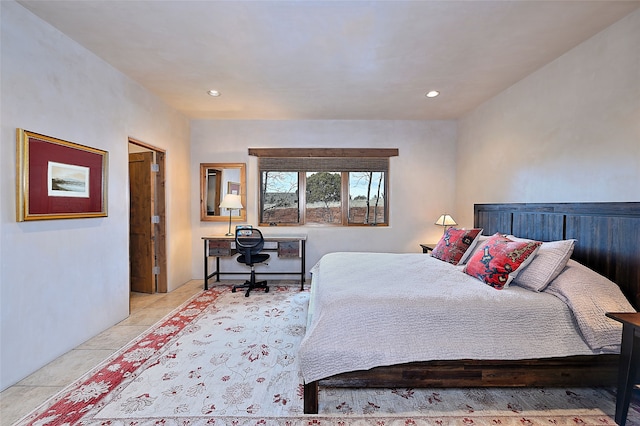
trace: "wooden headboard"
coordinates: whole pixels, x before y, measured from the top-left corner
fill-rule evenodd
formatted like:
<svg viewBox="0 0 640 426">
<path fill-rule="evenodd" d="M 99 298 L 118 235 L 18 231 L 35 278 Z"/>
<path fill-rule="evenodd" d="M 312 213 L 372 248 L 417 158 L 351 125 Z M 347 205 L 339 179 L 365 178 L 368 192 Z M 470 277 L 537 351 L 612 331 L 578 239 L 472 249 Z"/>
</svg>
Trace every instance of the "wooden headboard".
<svg viewBox="0 0 640 426">
<path fill-rule="evenodd" d="M 483 235 L 491 235 L 497 232 L 543 241 L 570 239 L 577 240 L 572 258 L 605 276 L 619 285 L 623 292 L 636 309 L 640 309 L 640 202 L 607 202 L 603 203 L 522 203 L 500 204 L 474 204 L 474 226 L 484 228 Z"/>
</svg>

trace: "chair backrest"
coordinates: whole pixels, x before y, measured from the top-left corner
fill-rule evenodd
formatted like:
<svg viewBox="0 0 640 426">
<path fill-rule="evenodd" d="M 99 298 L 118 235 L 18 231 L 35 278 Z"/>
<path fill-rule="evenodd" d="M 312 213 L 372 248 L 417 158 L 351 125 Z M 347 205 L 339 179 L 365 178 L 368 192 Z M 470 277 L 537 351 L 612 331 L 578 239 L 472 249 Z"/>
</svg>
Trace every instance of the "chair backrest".
<svg viewBox="0 0 640 426">
<path fill-rule="evenodd" d="M 255 228 L 249 229 L 236 229 L 235 239 L 237 251 L 244 255 L 246 260 L 245 263 L 250 264 L 252 263 L 252 257 L 261 252 L 264 246 L 264 238 L 260 230 Z"/>
</svg>

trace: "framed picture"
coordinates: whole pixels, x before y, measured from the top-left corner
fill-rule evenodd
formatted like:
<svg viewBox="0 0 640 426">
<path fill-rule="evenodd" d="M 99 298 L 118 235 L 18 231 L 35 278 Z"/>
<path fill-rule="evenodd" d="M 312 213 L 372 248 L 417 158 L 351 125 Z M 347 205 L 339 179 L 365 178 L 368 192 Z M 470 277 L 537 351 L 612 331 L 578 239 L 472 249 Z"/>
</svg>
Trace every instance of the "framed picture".
<svg viewBox="0 0 640 426">
<path fill-rule="evenodd" d="M 17 129 L 17 196 L 16 205 L 17 221 L 103 217 L 107 216 L 107 182 L 108 152 L 101 150 L 20 129 Z"/>
<path fill-rule="evenodd" d="M 229 181 L 228 184 L 228 189 L 227 193 L 230 194 L 240 195 L 240 190 L 241 184 L 237 182 L 233 182 Z"/>
</svg>

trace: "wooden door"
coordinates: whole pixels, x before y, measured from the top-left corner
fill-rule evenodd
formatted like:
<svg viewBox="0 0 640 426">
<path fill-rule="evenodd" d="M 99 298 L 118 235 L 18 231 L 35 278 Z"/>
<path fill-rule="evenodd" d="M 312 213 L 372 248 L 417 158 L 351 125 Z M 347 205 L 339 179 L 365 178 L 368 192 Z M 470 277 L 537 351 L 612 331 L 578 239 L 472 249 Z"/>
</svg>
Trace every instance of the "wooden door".
<svg viewBox="0 0 640 426">
<path fill-rule="evenodd" d="M 130 279 L 131 291 L 149 293 L 154 293 L 156 285 L 154 271 L 155 260 L 154 239 L 154 226 L 152 222 L 154 199 L 155 194 L 152 175 L 153 152 L 129 153 L 130 206 Z"/>
</svg>

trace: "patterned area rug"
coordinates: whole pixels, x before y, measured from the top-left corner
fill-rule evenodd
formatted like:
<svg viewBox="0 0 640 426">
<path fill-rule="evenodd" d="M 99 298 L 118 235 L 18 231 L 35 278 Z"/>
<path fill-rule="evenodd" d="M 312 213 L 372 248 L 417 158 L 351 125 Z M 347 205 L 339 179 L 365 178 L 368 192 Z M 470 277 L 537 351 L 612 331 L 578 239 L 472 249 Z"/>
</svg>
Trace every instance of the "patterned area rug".
<svg viewBox="0 0 640 426">
<path fill-rule="evenodd" d="M 614 425 L 615 394 L 612 390 L 587 388 L 571 389 L 389 389 L 365 390 L 320 388 L 320 415 L 302 415 L 302 380 L 298 371 L 296 355 L 298 346 L 304 334 L 309 294 L 292 287 L 273 287 L 270 293 L 255 292 L 247 299 L 243 293 L 233 293 L 224 285 L 200 293 L 89 373 L 16 424 L 23 425 L 314 425 L 330 424 L 351 425 L 523 425 L 550 424 Z M 628 425 L 640 426 L 640 411 L 636 397 L 626 420 Z"/>
</svg>

